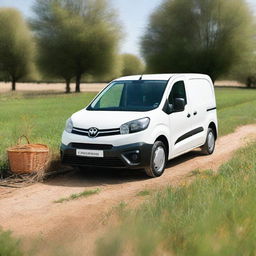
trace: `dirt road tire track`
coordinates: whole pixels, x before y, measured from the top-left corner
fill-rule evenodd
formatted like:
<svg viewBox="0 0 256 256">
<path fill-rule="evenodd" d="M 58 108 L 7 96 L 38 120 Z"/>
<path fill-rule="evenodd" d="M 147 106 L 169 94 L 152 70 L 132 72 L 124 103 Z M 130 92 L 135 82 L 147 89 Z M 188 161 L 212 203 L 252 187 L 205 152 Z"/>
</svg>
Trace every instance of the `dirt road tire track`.
<svg viewBox="0 0 256 256">
<path fill-rule="evenodd" d="M 36 184 L 22 189 L 18 189 L 8 194 L 4 194 L 4 188 L 0 191 L 0 225 L 6 230 L 12 230 L 16 236 L 27 238 L 40 236 L 40 239 L 61 241 L 63 239 L 81 240 L 81 232 L 85 237 L 94 236 L 97 232 L 97 227 L 101 226 L 102 221 L 108 212 L 122 200 L 133 205 L 141 199 L 135 195 L 140 191 L 146 189 L 155 189 L 169 185 L 173 186 L 178 185 L 181 180 L 188 179 L 188 174 L 196 168 L 217 170 L 219 166 L 230 159 L 235 151 L 249 142 L 256 139 L 256 124 L 243 126 L 239 128 L 233 133 L 218 139 L 214 155 L 206 156 L 202 155 L 199 151 L 194 151 L 169 162 L 168 167 L 162 177 L 154 179 L 148 179 L 144 173 L 136 171 L 106 170 L 90 170 L 83 173 L 79 172 L 73 172 L 67 175 L 61 176 L 43 184 Z M 99 187 L 101 190 L 99 194 L 86 198 L 59 204 L 52 202 L 73 193 L 78 193 L 87 189 L 94 189 Z"/>
</svg>

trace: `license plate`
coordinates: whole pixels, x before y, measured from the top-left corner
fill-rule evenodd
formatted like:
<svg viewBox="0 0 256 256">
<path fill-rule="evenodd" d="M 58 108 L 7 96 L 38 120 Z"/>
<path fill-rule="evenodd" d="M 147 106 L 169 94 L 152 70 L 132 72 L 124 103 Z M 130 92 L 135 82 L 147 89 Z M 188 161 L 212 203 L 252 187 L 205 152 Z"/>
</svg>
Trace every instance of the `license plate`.
<svg viewBox="0 0 256 256">
<path fill-rule="evenodd" d="M 104 154 L 102 150 L 84 150 L 78 149 L 76 150 L 76 154 L 77 156 L 88 157 L 94 157 L 103 158 L 104 156 Z"/>
</svg>

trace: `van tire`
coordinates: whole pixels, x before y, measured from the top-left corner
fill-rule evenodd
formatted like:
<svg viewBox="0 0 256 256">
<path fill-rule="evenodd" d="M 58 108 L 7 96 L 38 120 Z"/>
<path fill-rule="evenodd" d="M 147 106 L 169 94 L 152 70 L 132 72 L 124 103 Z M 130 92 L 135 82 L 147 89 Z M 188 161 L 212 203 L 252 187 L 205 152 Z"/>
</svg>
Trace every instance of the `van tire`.
<svg viewBox="0 0 256 256">
<path fill-rule="evenodd" d="M 146 174 L 150 177 L 154 178 L 156 177 L 160 177 L 163 173 L 164 172 L 167 161 L 167 153 L 166 148 L 163 142 L 159 141 L 156 141 L 153 146 L 152 149 L 151 153 L 150 166 L 149 166 L 146 168 L 145 169 Z"/>
<path fill-rule="evenodd" d="M 215 134 L 212 128 L 208 128 L 206 140 L 205 144 L 201 147 L 203 154 L 207 155 L 211 155 L 214 151 L 215 147 L 215 143 L 216 139 Z"/>
</svg>

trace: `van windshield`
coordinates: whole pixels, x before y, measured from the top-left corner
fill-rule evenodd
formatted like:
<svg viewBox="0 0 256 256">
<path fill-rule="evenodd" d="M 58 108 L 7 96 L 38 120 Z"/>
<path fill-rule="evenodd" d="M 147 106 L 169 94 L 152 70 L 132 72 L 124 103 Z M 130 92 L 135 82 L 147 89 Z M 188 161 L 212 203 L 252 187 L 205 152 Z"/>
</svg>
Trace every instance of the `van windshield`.
<svg viewBox="0 0 256 256">
<path fill-rule="evenodd" d="M 147 111 L 155 109 L 158 107 L 161 101 L 162 97 L 167 85 L 167 81 L 157 81 L 139 80 L 134 81 L 117 81 L 113 82 L 104 90 L 103 90 L 89 106 L 87 110 L 115 111 Z"/>
</svg>

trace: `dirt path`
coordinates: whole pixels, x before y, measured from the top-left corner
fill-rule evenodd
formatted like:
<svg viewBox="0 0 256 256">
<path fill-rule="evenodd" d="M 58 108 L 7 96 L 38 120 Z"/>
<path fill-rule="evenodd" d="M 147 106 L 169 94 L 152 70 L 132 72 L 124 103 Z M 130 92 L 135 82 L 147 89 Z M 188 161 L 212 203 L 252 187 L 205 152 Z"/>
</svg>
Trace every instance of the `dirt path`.
<svg viewBox="0 0 256 256">
<path fill-rule="evenodd" d="M 84 173 L 78 172 L 73 172 L 54 179 L 44 184 L 36 184 L 22 189 L 18 189 L 8 194 L 4 193 L 4 189 L 1 190 L 0 201 L 0 224 L 3 228 L 12 230 L 14 234 L 25 238 L 38 237 L 43 241 L 55 241 L 56 244 L 61 241 L 65 240 L 76 245 L 80 240 L 79 249 L 91 247 L 88 244 L 97 233 L 97 226 L 99 230 L 103 220 L 113 207 L 124 201 L 131 205 L 142 199 L 135 195 L 140 191 L 146 189 L 155 189 L 169 185 L 177 185 L 181 180 L 188 179 L 188 174 L 193 170 L 198 168 L 203 169 L 212 169 L 217 170 L 220 165 L 232 157 L 234 151 L 243 146 L 248 142 L 256 139 L 256 125 L 248 125 L 239 128 L 233 133 L 220 138 L 217 142 L 215 154 L 208 156 L 202 156 L 198 150 L 192 152 L 169 162 L 168 167 L 162 177 L 154 179 L 148 179 L 143 172 L 138 171 L 118 170 L 88 170 Z M 89 197 L 60 204 L 52 202 L 73 193 L 78 193 L 88 189 L 94 189 L 100 188 L 100 193 Z"/>
<path fill-rule="evenodd" d="M 39 92 L 50 91 L 61 92 L 65 92 L 65 86 L 67 86 L 63 83 L 17 83 L 16 88 L 17 91 L 25 92 L 29 91 L 30 92 Z M 81 91 L 84 92 L 97 92 L 103 89 L 106 85 L 106 83 L 82 83 L 81 86 Z M 11 87 L 11 83 L 6 83 L 0 82 L 0 93 L 5 92 L 9 92 Z M 71 92 L 75 91 L 75 84 L 73 83 L 69 86 L 71 86 Z"/>
</svg>

